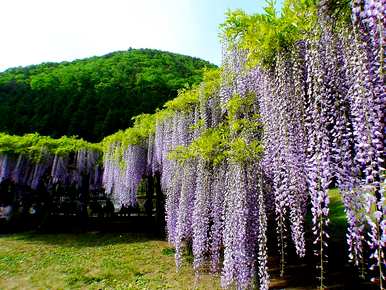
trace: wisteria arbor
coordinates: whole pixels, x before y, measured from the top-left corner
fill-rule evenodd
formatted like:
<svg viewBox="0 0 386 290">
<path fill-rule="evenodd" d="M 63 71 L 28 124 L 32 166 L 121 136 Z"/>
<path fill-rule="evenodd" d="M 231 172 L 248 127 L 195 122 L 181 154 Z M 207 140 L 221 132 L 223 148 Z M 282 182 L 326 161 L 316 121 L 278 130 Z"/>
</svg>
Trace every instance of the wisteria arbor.
<svg viewBox="0 0 386 290">
<path fill-rule="evenodd" d="M 86 194 L 90 191 L 98 191 L 102 190 L 102 168 L 99 160 L 102 153 L 98 145 L 91 144 L 78 139 L 63 137 L 59 139 L 54 139 L 36 134 L 28 134 L 24 136 L 15 136 L 0 134 L 0 184 L 7 183 L 22 189 L 24 198 L 16 196 L 12 198 L 14 204 L 19 199 L 24 200 L 34 193 L 41 197 L 53 199 L 60 192 L 76 191 L 78 196 L 82 196 Z M 38 202 L 38 200 L 32 202 Z"/>
<path fill-rule="evenodd" d="M 166 196 L 166 217 L 168 240 L 176 249 L 177 268 L 180 264 L 183 246 L 191 247 L 194 255 L 193 267 L 198 273 L 208 265 L 213 272 L 221 272 L 222 286 L 227 287 L 234 284 L 241 289 L 248 289 L 254 282 L 257 274 L 259 289 L 269 289 L 269 276 L 267 270 L 267 224 L 270 220 L 276 227 L 276 235 L 281 262 L 281 275 L 285 270 L 287 247 L 290 238 L 299 257 L 303 257 L 308 250 L 304 227 L 307 206 L 311 207 L 313 242 L 310 248 L 318 255 L 319 289 L 325 288 L 325 268 L 329 235 L 329 190 L 333 185 L 339 188 L 345 208 L 348 223 L 347 240 L 350 261 L 358 266 L 368 260 L 371 273 L 383 288 L 386 234 L 386 213 L 384 159 L 385 115 L 384 64 L 385 2 L 379 1 L 353 1 L 351 22 L 349 6 L 338 5 L 333 1 L 321 1 L 317 5 L 304 1 L 285 1 L 283 15 L 277 16 L 270 6 L 263 15 L 250 17 L 239 11 L 229 15 L 224 27 L 224 57 L 221 76 L 208 75 L 200 86 L 180 93 L 177 99 L 167 104 L 165 110 L 156 114 L 152 124 L 156 129 L 147 136 L 147 162 L 144 151 L 130 147 L 124 150 L 138 150 L 126 163 L 139 168 L 135 171 L 140 175 L 131 174 L 129 183 L 136 184 L 145 171 L 160 174 L 162 189 Z M 281 42 L 276 39 L 277 34 L 282 36 Z M 292 28 L 292 36 L 285 35 Z"/>
<path fill-rule="evenodd" d="M 181 267 L 183 248 L 191 248 L 194 257 L 193 266 L 197 274 L 207 269 L 220 275 L 223 288 L 251 289 L 256 283 L 260 289 L 269 289 L 268 256 L 268 239 L 275 239 L 280 259 L 280 274 L 285 275 L 289 244 L 294 244 L 295 253 L 301 258 L 312 250 L 316 256 L 320 290 L 326 288 L 326 269 L 330 219 L 329 190 L 338 186 L 347 219 L 347 236 L 348 260 L 358 267 L 368 266 L 370 274 L 381 289 L 385 288 L 386 207 L 385 190 L 385 112 L 386 108 L 385 77 L 385 0 L 321 1 L 285 0 L 281 16 L 275 12 L 273 2 L 262 14 L 248 15 L 241 11 L 231 12 L 223 26 L 224 59 L 221 70 L 205 71 L 203 84 L 179 91 L 177 98 L 165 104 L 164 108 L 153 115 L 142 115 L 136 118 L 134 126 L 103 139 L 103 185 L 107 193 L 112 195 L 115 205 L 135 206 L 138 187 L 147 178 L 150 191 L 164 192 L 167 239 L 176 248 L 176 267 Z M 77 150 L 75 170 L 68 170 L 68 156 L 52 155 L 34 164 L 22 154 L 12 159 L 6 154 L 0 158 L 0 179 L 9 178 L 34 186 L 49 167 L 52 182 L 79 183 L 80 172 L 88 172 L 94 185 L 100 177 L 94 173 L 97 154 L 89 150 Z M 306 214 L 311 214 L 312 242 L 306 239 Z M 268 225 L 274 225 L 274 237 L 269 236 Z"/>
</svg>

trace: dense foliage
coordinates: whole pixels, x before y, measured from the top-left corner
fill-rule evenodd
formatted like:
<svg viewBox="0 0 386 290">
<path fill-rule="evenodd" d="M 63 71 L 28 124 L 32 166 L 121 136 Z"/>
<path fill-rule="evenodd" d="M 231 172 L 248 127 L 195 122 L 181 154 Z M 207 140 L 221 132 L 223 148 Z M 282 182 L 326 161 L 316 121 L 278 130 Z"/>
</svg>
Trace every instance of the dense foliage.
<svg viewBox="0 0 386 290">
<path fill-rule="evenodd" d="M 203 67 L 215 67 L 207 62 L 199 59 L 167 52 L 147 49 L 131 49 L 126 51 L 112 53 L 101 57 L 96 57 L 70 62 L 50 63 L 10 69 L 0 74 L 0 116 L 0 131 L 12 134 L 22 134 L 34 132 L 55 137 L 77 135 L 89 141 L 99 141 L 104 137 L 120 129 L 126 128 L 132 125 L 131 118 L 142 113 L 153 113 L 156 108 L 177 95 L 177 90 L 187 85 L 191 85 L 201 81 Z"/>
</svg>

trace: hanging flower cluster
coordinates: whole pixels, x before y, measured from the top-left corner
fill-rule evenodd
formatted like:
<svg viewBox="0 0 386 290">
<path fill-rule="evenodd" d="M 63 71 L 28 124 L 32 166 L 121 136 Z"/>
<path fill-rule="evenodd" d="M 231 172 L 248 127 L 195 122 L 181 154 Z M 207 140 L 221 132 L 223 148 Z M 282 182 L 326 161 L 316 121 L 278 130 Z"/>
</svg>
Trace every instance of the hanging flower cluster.
<svg viewBox="0 0 386 290">
<path fill-rule="evenodd" d="M 214 273 L 221 273 L 222 286 L 226 287 L 234 285 L 241 289 L 249 288 L 253 283 L 258 266 L 261 289 L 268 289 L 269 281 L 267 270 L 266 228 L 267 224 L 263 194 L 258 181 L 261 177 L 258 157 L 256 153 L 260 148 L 255 141 L 259 139 L 260 128 L 256 119 L 258 108 L 252 78 L 258 75 L 255 71 L 251 72 L 244 71 L 241 76 L 229 78 L 214 90 L 208 90 L 212 83 L 203 83 L 198 90 L 199 95 L 196 105 L 191 108 L 189 113 L 178 112 L 172 117 L 163 121 L 163 131 L 169 132 L 157 138 L 163 139 L 163 150 L 169 150 L 169 157 L 177 157 L 170 160 L 159 159 L 162 164 L 163 184 L 166 189 L 166 198 L 167 230 L 169 242 L 176 247 L 176 258 L 177 268 L 181 265 L 183 247 L 191 247 L 194 258 L 193 266 L 197 274 L 207 269 Z M 187 117 L 194 122 L 185 121 L 188 125 L 180 127 L 175 125 L 175 119 L 179 118 L 179 124 L 183 123 L 182 115 Z M 229 58 L 229 70 L 238 62 Z M 179 142 L 173 141 L 175 136 L 184 136 Z M 235 52 L 233 57 L 241 59 L 243 55 Z M 174 167 L 173 175 L 164 171 Z M 156 129 L 156 140 L 157 133 L 162 130 Z M 164 141 L 169 137 L 170 141 Z"/>
<path fill-rule="evenodd" d="M 86 176 L 89 178 L 89 185 L 91 189 L 101 188 L 101 177 L 100 170 L 98 167 L 98 160 L 101 153 L 84 149 L 81 149 L 73 154 L 61 156 L 62 155 L 55 155 L 52 162 L 51 173 L 51 179 L 53 184 L 58 184 L 66 186 L 70 186 L 72 185 L 79 189 L 82 185 L 82 178 Z"/>
<path fill-rule="evenodd" d="M 301 51 L 287 58 L 282 56 L 277 60 L 275 72 L 260 73 L 263 75 L 256 82 L 260 107 L 264 129 L 263 139 L 265 146 L 265 153 L 262 162 L 268 178 L 266 182 L 272 181 L 272 196 L 277 228 L 278 247 L 281 255 L 281 275 L 284 275 L 285 254 L 286 250 L 288 233 L 287 224 L 291 224 L 291 234 L 297 253 L 302 258 L 305 254 L 305 245 L 303 225 L 307 201 L 307 185 L 305 176 L 306 168 L 305 164 L 306 156 L 306 140 L 303 115 L 305 94 L 304 89 L 304 71 L 302 67 Z"/>
<path fill-rule="evenodd" d="M 120 147 L 120 143 L 114 143 L 109 145 L 109 150 L 105 152 L 103 158 L 104 164 L 103 181 L 103 185 L 107 193 L 112 195 L 113 201 L 118 208 L 122 205 L 129 206 L 135 206 L 137 202 L 136 196 L 138 187 L 146 171 L 147 157 L 147 150 L 141 146 L 135 145 L 130 145 L 124 148 Z"/>
</svg>

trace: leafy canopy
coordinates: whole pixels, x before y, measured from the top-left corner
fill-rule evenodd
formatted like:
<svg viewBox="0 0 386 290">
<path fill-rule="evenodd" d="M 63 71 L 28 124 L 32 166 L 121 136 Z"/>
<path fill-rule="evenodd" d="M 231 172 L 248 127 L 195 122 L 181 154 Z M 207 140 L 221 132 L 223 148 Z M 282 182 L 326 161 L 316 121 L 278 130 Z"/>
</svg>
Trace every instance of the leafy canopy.
<svg viewBox="0 0 386 290">
<path fill-rule="evenodd" d="M 248 65 L 252 67 L 258 65 L 266 68 L 270 68 L 275 64 L 277 56 L 281 53 L 290 52 L 295 44 L 302 40 L 318 37 L 319 33 L 317 27 L 320 1 L 316 0 L 284 0 L 282 9 L 280 13 L 275 10 L 276 1 L 272 0 L 267 0 L 265 9 L 263 13 L 248 14 L 241 10 L 229 11 L 225 22 L 221 25 L 222 35 L 229 48 L 237 47 L 248 52 Z M 350 18 L 350 0 L 323 1 L 329 11 L 328 13 L 333 16 L 333 20 L 338 24 L 344 22 L 348 22 Z"/>
<path fill-rule="evenodd" d="M 82 150 L 88 150 L 101 151 L 101 145 L 90 143 L 78 138 L 64 136 L 58 139 L 56 139 L 46 136 L 42 136 L 37 133 L 31 134 L 27 134 L 23 136 L 9 135 L 4 133 L 0 133 L 0 154 L 19 154 L 27 156 L 32 160 L 38 161 L 47 154 L 59 155 L 62 156 Z"/>
<path fill-rule="evenodd" d="M 0 115 L 7 118 L 0 118 L 0 131 L 21 135 L 26 133 L 35 132 L 57 138 L 64 135 L 70 136 L 76 135 L 93 142 L 97 142 L 120 129 L 124 129 L 134 124 L 132 117 L 144 113 L 153 113 L 167 101 L 176 97 L 178 89 L 200 83 L 202 79 L 202 72 L 204 68 L 215 68 L 215 66 L 203 60 L 182 55 L 150 49 L 131 49 L 127 51 L 115 52 L 104 56 L 78 60 L 72 62 L 50 63 L 10 69 L 0 74 Z"/>
</svg>

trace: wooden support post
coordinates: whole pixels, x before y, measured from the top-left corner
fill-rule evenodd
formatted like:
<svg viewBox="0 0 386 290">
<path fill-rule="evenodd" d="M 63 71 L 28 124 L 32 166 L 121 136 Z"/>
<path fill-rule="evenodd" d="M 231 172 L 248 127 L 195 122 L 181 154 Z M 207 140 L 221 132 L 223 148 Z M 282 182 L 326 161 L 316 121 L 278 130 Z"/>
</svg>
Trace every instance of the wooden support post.
<svg viewBox="0 0 386 290">
<path fill-rule="evenodd" d="M 145 210 L 148 217 L 150 218 L 152 217 L 153 209 L 153 205 L 154 187 L 154 177 L 152 176 L 148 176 L 146 179 L 146 195 Z"/>
<path fill-rule="evenodd" d="M 164 196 L 161 189 L 161 178 L 160 174 L 156 174 L 155 177 L 155 182 L 156 202 L 156 222 L 158 230 L 161 235 L 165 235 L 165 224 L 166 226 L 165 219 L 165 205 Z"/>
</svg>

